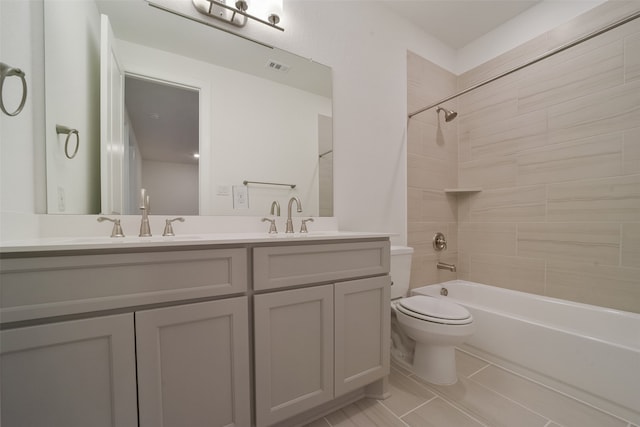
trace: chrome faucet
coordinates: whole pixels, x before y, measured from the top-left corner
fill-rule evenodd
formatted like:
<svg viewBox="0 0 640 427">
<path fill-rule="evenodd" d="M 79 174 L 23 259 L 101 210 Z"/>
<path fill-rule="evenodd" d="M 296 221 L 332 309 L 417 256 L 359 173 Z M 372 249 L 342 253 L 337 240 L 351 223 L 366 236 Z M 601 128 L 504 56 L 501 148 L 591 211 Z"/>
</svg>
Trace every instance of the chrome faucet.
<svg viewBox="0 0 640 427">
<path fill-rule="evenodd" d="M 140 202 L 141 204 L 140 209 L 142 212 L 142 217 L 141 221 L 139 237 L 152 237 L 149 221 L 148 215 L 150 211 L 150 200 L 149 196 L 146 192 L 146 189 L 142 188 L 141 191 L 141 198 Z"/>
<path fill-rule="evenodd" d="M 448 270 L 452 272 L 456 272 L 456 268 L 455 264 L 450 264 L 438 261 L 437 264 L 437 269 L 441 269 Z"/>
<path fill-rule="evenodd" d="M 289 201 L 288 206 L 288 215 L 286 223 L 286 229 L 285 233 L 294 233 L 293 224 L 291 214 L 292 205 L 295 200 L 297 207 L 297 211 L 298 213 L 302 212 L 302 208 L 300 200 L 296 197 L 292 197 Z"/>
</svg>

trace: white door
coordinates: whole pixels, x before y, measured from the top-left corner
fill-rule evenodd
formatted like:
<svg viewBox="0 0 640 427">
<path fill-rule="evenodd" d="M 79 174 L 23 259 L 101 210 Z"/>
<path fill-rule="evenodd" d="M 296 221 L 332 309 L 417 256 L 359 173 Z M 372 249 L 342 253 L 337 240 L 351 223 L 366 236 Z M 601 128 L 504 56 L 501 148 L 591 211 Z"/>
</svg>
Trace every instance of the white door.
<svg viewBox="0 0 640 427">
<path fill-rule="evenodd" d="M 248 322 L 248 305 L 247 296 L 227 299 L 135 312 L 137 349 L 140 427 L 247 427 L 251 423 Z"/>
<path fill-rule="evenodd" d="M 101 15 L 101 24 L 100 97 L 100 111 L 101 200 L 101 214 L 123 214 L 123 183 L 125 146 L 124 135 L 124 73 L 117 55 L 116 41 L 107 15 Z"/>
<path fill-rule="evenodd" d="M 114 427 L 137 427 L 134 333 L 133 314 L 123 314 L 96 318 L 62 322 L 0 331 L 1 349 L 0 362 L 1 426 L 6 427 Z"/>
</svg>

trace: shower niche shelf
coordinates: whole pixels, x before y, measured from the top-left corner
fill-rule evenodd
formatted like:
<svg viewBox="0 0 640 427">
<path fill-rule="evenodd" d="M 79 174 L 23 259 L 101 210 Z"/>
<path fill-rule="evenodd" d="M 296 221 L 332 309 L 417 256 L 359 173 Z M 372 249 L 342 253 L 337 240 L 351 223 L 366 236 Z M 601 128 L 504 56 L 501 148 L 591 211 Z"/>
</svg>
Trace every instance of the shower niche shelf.
<svg viewBox="0 0 640 427">
<path fill-rule="evenodd" d="M 465 195 L 470 194 L 477 193 L 482 191 L 482 188 L 478 187 L 466 187 L 464 188 L 445 188 L 444 191 L 446 194 L 461 195 Z"/>
</svg>

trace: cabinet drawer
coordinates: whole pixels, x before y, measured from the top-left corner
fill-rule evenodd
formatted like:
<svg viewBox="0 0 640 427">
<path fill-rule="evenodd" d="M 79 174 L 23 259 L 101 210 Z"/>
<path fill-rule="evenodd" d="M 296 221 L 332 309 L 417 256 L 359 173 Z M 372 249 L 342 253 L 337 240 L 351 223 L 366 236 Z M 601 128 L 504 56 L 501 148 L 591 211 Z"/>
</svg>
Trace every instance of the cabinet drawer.
<svg viewBox="0 0 640 427">
<path fill-rule="evenodd" d="M 0 260 L 1 283 L 0 321 L 8 322 L 110 309 L 128 306 L 158 303 L 177 300 L 225 295 L 245 292 L 247 288 L 247 250 L 242 248 L 204 250 L 72 256 L 42 257 Z"/>
<path fill-rule="evenodd" d="M 267 247 L 253 248 L 254 268 L 254 290 L 264 290 L 306 284 L 324 282 L 384 274 L 389 273 L 390 253 L 390 245 L 388 240 L 380 241 L 349 243 Z"/>
</svg>

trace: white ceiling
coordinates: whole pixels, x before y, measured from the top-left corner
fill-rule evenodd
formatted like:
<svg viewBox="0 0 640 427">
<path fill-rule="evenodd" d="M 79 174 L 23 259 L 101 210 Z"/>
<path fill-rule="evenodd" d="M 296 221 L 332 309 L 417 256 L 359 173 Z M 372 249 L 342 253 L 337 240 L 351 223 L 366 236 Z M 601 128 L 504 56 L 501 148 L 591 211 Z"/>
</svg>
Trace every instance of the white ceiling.
<svg viewBox="0 0 640 427">
<path fill-rule="evenodd" d="M 532 7 L 543 0 L 386 0 L 381 2 L 397 14 L 413 23 L 428 33 L 454 49 L 459 49 Z"/>
</svg>

